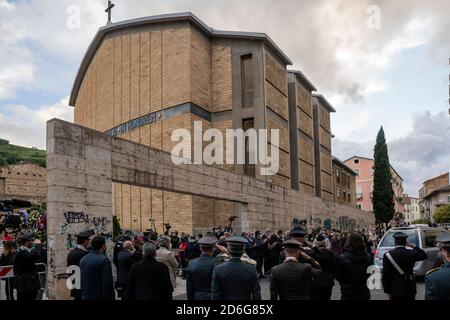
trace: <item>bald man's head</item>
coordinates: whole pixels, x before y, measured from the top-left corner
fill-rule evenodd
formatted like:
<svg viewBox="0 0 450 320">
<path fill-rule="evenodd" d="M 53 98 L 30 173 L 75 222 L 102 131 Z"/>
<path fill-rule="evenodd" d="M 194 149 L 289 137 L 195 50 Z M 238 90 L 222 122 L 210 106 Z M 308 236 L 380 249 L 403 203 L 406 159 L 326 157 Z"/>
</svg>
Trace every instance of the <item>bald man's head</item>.
<svg viewBox="0 0 450 320">
<path fill-rule="evenodd" d="M 134 250 L 134 247 L 132 241 L 127 240 L 127 242 L 126 240 L 123 244 L 123 248 L 127 250 L 132 251 Z"/>
</svg>

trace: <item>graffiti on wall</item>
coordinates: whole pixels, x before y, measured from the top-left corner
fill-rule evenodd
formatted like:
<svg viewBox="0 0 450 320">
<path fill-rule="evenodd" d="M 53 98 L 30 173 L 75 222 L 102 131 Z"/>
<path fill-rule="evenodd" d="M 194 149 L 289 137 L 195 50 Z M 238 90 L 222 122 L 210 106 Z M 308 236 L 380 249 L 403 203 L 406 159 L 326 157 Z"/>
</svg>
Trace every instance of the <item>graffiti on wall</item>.
<svg viewBox="0 0 450 320">
<path fill-rule="evenodd" d="M 83 223 L 83 229 L 85 229 L 90 226 L 93 226 L 89 229 L 93 229 L 95 235 L 101 235 L 105 237 L 107 241 L 112 240 L 112 232 L 108 231 L 111 224 L 112 220 L 105 217 L 89 217 L 88 213 L 82 212 L 68 211 L 64 213 L 65 222 L 60 226 L 60 234 L 66 236 L 66 249 L 69 250 L 76 246 L 76 234 L 80 232 L 85 230 L 80 230 L 80 227 L 74 227 Z"/>
<path fill-rule="evenodd" d="M 67 224 L 85 223 L 89 223 L 89 219 L 88 215 L 83 212 L 77 212 L 67 211 L 69 212 L 64 212 L 64 216 Z"/>
<path fill-rule="evenodd" d="M 307 225 L 307 221 L 306 219 L 294 218 L 293 219 L 292 223 L 291 228 L 303 228 L 305 229 Z"/>
<path fill-rule="evenodd" d="M 93 217 L 92 220 L 92 222 L 94 226 L 94 230 L 97 235 L 104 235 L 108 233 L 108 226 L 111 222 L 112 221 L 105 217 Z"/>
<path fill-rule="evenodd" d="M 339 229 L 343 232 L 350 232 L 356 229 L 356 223 L 355 219 L 350 218 L 346 216 L 343 216 L 339 217 Z"/>
</svg>

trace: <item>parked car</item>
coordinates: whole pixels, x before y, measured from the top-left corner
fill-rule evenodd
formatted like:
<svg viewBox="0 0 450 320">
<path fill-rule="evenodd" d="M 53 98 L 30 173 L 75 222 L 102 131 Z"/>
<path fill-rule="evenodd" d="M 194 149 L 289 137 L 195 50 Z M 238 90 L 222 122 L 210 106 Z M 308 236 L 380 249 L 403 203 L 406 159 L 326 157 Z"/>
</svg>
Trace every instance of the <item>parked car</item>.
<svg viewBox="0 0 450 320">
<path fill-rule="evenodd" d="M 448 231 L 442 228 L 436 228 L 425 225 L 412 225 L 408 227 L 398 227 L 389 229 L 382 238 L 375 252 L 374 263 L 382 272 L 383 258 L 385 253 L 395 248 L 395 244 L 393 236 L 394 233 L 400 231 L 408 235 L 407 241 L 421 248 L 427 253 L 428 257 L 426 260 L 417 262 L 414 268 L 414 273 L 418 276 L 422 276 L 432 269 L 439 253 L 439 249 L 437 246 L 436 237 L 442 233 L 448 233 Z"/>
</svg>

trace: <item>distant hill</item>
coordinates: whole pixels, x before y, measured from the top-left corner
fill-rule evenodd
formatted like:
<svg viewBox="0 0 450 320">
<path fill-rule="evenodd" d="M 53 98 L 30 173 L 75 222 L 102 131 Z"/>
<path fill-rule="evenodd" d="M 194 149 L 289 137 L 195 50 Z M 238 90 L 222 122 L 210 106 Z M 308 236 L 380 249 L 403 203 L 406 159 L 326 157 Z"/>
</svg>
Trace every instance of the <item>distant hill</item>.
<svg viewBox="0 0 450 320">
<path fill-rule="evenodd" d="M 17 164 L 22 162 L 33 163 L 40 166 L 45 167 L 46 165 L 46 151 L 34 148 L 30 148 L 13 145 L 8 143 L 9 141 L 0 138 L 0 165 Z"/>
</svg>

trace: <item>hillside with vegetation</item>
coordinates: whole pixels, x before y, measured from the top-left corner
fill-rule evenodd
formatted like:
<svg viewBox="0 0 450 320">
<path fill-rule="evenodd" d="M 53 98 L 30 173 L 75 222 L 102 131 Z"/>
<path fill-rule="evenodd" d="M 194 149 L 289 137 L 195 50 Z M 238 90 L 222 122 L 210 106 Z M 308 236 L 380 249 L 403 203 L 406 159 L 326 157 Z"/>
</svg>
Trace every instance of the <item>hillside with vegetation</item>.
<svg viewBox="0 0 450 320">
<path fill-rule="evenodd" d="M 30 148 L 9 144 L 9 141 L 0 138 L 0 165 L 8 165 L 22 163 L 33 163 L 40 166 L 45 167 L 46 165 L 46 151 L 35 148 Z"/>
</svg>

